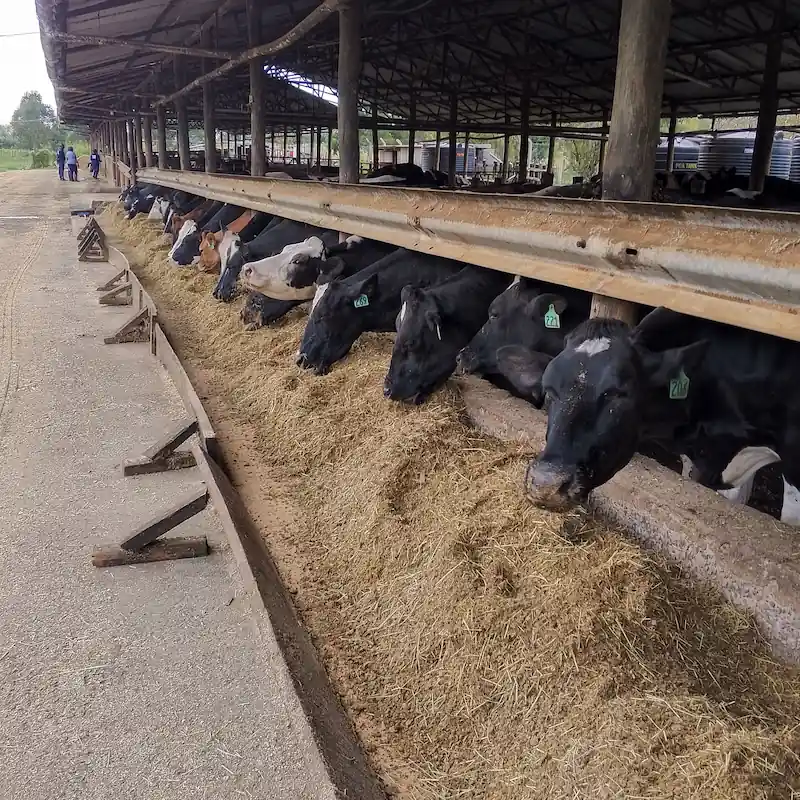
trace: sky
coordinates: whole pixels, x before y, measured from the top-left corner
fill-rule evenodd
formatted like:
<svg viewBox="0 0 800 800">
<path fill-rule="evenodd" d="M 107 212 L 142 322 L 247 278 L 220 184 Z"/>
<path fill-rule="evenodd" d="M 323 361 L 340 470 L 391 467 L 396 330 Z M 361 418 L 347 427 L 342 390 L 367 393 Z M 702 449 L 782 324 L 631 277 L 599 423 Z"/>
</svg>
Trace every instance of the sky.
<svg viewBox="0 0 800 800">
<path fill-rule="evenodd" d="M 55 106 L 53 87 L 48 77 L 38 31 L 38 24 L 34 0 L 0 0 L 1 9 L 0 14 L 0 124 L 7 124 L 18 105 L 21 97 L 26 91 L 37 90 L 41 93 L 45 103 Z M 12 36 L 8 34 L 36 32 L 35 36 Z"/>
</svg>

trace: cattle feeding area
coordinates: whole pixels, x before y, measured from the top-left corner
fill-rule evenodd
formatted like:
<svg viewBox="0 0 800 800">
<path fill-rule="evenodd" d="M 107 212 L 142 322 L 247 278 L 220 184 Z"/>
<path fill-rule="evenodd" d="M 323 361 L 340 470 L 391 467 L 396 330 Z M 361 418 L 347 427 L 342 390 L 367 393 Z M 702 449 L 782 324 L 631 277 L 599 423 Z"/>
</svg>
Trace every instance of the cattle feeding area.
<svg viewBox="0 0 800 800">
<path fill-rule="evenodd" d="M 723 600 L 714 590 L 688 581 L 675 570 L 596 518 L 575 513 L 563 517 L 533 508 L 519 489 L 529 449 L 488 437 L 465 425 L 465 404 L 453 388 L 443 389 L 420 407 L 389 402 L 382 396 L 382 380 L 392 353 L 390 334 L 362 335 L 347 358 L 323 378 L 298 369 L 293 362 L 308 312 L 302 307 L 256 334 L 244 332 L 237 316 L 242 297 L 231 307 L 212 298 L 213 277 L 168 266 L 160 231 L 141 216 L 128 223 L 115 207 L 103 213 L 101 223 L 129 254 L 220 433 L 233 480 L 251 510 L 374 767 L 392 796 L 423 798 L 470 796 L 505 798 L 616 796 L 731 798 L 787 797 L 800 786 L 796 721 L 800 708 L 800 674 L 770 657 L 753 621 Z"/>
</svg>

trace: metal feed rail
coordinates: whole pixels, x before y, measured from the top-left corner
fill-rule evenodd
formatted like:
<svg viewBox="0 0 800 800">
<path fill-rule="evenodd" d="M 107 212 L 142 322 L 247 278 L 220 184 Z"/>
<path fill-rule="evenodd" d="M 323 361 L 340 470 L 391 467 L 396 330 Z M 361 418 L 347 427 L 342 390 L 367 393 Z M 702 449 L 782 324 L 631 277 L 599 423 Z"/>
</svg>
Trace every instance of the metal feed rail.
<svg viewBox="0 0 800 800">
<path fill-rule="evenodd" d="M 800 214 L 664 204 L 574 200 L 327 183 L 279 180 L 152 169 L 138 172 L 138 179 L 222 201 L 456 260 L 547 281 L 650 306 L 662 305 L 684 313 L 800 341 Z"/>
</svg>

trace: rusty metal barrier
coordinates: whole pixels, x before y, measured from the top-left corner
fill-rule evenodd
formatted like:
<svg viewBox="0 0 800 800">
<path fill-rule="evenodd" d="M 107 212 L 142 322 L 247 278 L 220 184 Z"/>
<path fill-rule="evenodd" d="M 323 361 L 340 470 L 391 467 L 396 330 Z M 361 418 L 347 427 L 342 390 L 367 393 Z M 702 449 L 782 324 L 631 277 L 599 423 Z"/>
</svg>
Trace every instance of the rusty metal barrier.
<svg viewBox="0 0 800 800">
<path fill-rule="evenodd" d="M 464 262 L 539 279 L 650 306 L 662 305 L 684 313 L 800 341 L 800 214 L 664 204 L 593 201 L 334 184 L 311 181 L 290 181 L 152 169 L 138 172 L 138 179 L 218 200 Z"/>
</svg>

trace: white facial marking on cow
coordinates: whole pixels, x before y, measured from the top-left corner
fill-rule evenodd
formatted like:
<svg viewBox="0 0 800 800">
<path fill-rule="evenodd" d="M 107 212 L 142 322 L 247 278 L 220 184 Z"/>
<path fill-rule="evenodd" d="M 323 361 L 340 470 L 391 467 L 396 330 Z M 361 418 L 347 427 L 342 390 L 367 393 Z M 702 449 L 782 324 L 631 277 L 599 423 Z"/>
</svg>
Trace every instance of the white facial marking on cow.
<svg viewBox="0 0 800 800">
<path fill-rule="evenodd" d="M 682 478 L 687 479 L 691 479 L 691 471 L 693 467 L 693 463 L 689 457 L 683 454 L 681 454 L 682 469 L 681 474 Z"/>
<path fill-rule="evenodd" d="M 196 222 L 192 220 L 188 220 L 183 223 L 175 243 L 170 252 L 169 257 L 173 259 L 175 253 L 187 236 L 195 232 L 197 228 Z"/>
<path fill-rule="evenodd" d="M 363 238 L 357 235 L 352 235 L 345 240 L 348 250 L 359 244 L 363 241 Z"/>
<path fill-rule="evenodd" d="M 509 288 L 513 287 L 521 281 L 521 276 L 516 274 Z"/>
<path fill-rule="evenodd" d="M 310 237 L 302 242 L 285 246 L 281 253 L 251 263 L 243 275 L 247 288 L 256 290 L 271 298 L 283 300 L 307 300 L 312 298 L 315 288 L 314 284 L 296 290 L 289 285 L 289 272 L 292 265 L 301 256 L 324 259 L 325 249 L 323 241 L 318 237 Z"/>
<path fill-rule="evenodd" d="M 787 482 L 784 476 L 783 480 L 784 486 L 784 495 L 781 516 L 781 521 L 787 524 L 795 526 L 800 525 L 800 489 Z"/>
<path fill-rule="evenodd" d="M 435 327 L 436 327 L 436 331 L 439 341 L 442 341 L 442 339 L 440 327 L 438 323 L 437 323 Z"/>
<path fill-rule="evenodd" d="M 736 487 L 729 489 L 718 490 L 718 494 L 730 502 L 739 505 L 746 505 L 749 499 L 751 487 L 744 485 L 746 486 Z"/>
<path fill-rule="evenodd" d="M 241 241 L 238 235 L 228 231 L 227 230 L 219 247 L 220 267 L 221 272 L 226 269 L 229 259 L 238 252 L 241 247 Z"/>
<path fill-rule="evenodd" d="M 734 487 L 742 486 L 747 480 L 753 476 L 758 469 L 781 460 L 779 456 L 769 447 L 747 447 L 737 453 L 722 473 L 722 481 Z"/>
<path fill-rule="evenodd" d="M 740 199 L 751 200 L 762 193 L 758 191 L 746 190 L 739 188 L 735 188 L 728 190 L 728 194 L 734 195 L 740 198 Z"/>
<path fill-rule="evenodd" d="M 312 301 L 311 311 L 313 312 L 314 309 L 320 301 L 329 287 L 328 282 L 317 287 L 315 294 Z"/>
<path fill-rule="evenodd" d="M 400 312 L 400 324 L 401 322 L 401 325 L 405 318 L 405 316 L 407 312 L 407 303 L 403 302 Z"/>
<path fill-rule="evenodd" d="M 605 337 L 600 337 L 602 338 L 590 339 L 583 342 L 576 348 L 575 352 L 581 353 L 591 357 L 606 351 L 609 349 L 611 343 L 609 338 Z"/>
</svg>

